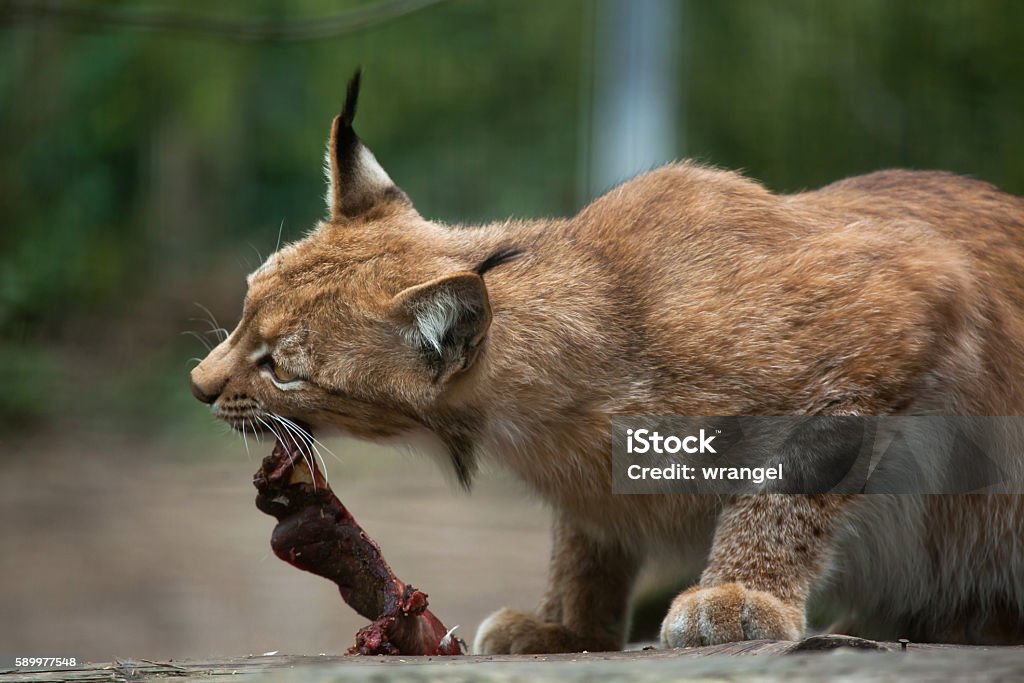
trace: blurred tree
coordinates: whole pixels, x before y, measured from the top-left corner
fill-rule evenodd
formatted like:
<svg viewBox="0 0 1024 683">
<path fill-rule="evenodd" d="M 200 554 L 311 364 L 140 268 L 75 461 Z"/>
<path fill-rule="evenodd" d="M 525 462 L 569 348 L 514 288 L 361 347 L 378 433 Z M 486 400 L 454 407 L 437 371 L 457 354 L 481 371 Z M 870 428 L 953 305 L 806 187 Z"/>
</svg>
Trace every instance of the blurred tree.
<svg viewBox="0 0 1024 683">
<path fill-rule="evenodd" d="M 140 387 L 183 388 L 182 342 L 177 332 L 196 327 L 194 301 L 200 300 L 226 319 L 237 314 L 244 271 L 273 248 L 282 220 L 285 240 L 300 236 L 323 212 L 320 158 L 330 119 L 340 103 L 345 82 L 358 64 L 366 70 L 358 129 L 387 169 L 429 218 L 465 222 L 524 215 L 569 214 L 577 208 L 595 83 L 594 7 L 590 0 L 496 2 L 375 0 L 368 2 L 241 0 L 200 7 L 182 0 L 127 0 L 86 5 L 46 3 L 50 13 L 27 11 L 25 2 L 0 4 L 0 207 L 0 348 L 16 359 L 0 370 L 0 426 L 72 406 L 93 410 L 98 402 L 78 400 L 109 384 L 105 413 L 158 411 L 130 399 Z M 687 154 L 717 165 L 739 168 L 777 190 L 795 190 L 883 167 L 941 168 L 976 175 L 1017 193 L 1024 192 L 1024 53 L 1019 46 L 1024 5 L 1010 0 L 936 0 L 926 3 L 729 0 L 721 3 L 688 2 L 662 32 L 678 62 L 676 137 L 687 149 L 665 150 L 665 158 Z M 155 17 L 219 23 L 219 33 L 143 24 Z M 129 18 L 121 23 L 63 15 L 57 10 L 78 7 Z M 351 31 L 336 18 L 348 11 L 375 18 Z M 230 35 L 222 27 L 242 25 L 250 35 Z M 306 34 L 284 35 L 281 26 L 300 27 Z"/>
</svg>

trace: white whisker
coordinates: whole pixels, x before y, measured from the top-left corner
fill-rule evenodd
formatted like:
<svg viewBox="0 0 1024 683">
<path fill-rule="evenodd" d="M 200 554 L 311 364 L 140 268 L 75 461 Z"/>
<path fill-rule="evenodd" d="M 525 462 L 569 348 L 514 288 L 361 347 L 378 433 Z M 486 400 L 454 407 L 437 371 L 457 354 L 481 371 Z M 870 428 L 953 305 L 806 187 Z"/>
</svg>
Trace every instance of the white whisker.
<svg viewBox="0 0 1024 683">
<path fill-rule="evenodd" d="M 312 436 L 305 430 L 301 428 L 292 421 L 274 413 L 268 411 L 268 416 L 280 423 L 283 427 L 300 440 L 297 444 L 302 452 L 309 457 L 309 463 L 311 471 L 314 469 L 313 458 L 319 463 L 319 468 L 323 477 L 329 486 L 329 481 L 326 471 L 326 465 L 322 456 L 312 440 Z M 302 446 L 306 446 L 304 450 Z"/>
<path fill-rule="evenodd" d="M 248 421 L 251 423 L 253 433 L 255 438 L 257 442 L 262 443 L 262 436 L 259 431 L 256 427 L 255 423 L 250 417 Z"/>
<path fill-rule="evenodd" d="M 202 344 L 206 350 L 208 352 L 212 350 L 210 343 L 202 336 L 196 332 L 189 330 L 181 333 L 182 335 L 186 335 L 191 336 L 198 340 Z"/>
<path fill-rule="evenodd" d="M 296 429 L 284 422 L 275 413 L 267 412 L 268 416 L 281 424 L 289 434 L 293 442 L 299 450 L 310 467 L 311 473 L 314 468 L 311 454 L 310 454 L 306 439 L 302 435 L 301 431 Z"/>
<path fill-rule="evenodd" d="M 251 243 L 246 243 L 256 254 L 258 259 L 258 263 L 263 264 L 266 259 L 262 255 L 258 248 Z"/>
<path fill-rule="evenodd" d="M 276 438 L 281 439 L 281 437 L 273 427 L 269 424 L 259 415 L 254 414 L 254 418 L 259 422 L 273 434 L 274 434 Z M 289 463 L 294 465 L 294 460 L 292 456 L 292 449 L 286 449 L 289 456 Z"/>
<path fill-rule="evenodd" d="M 270 413 L 272 417 L 301 438 L 310 450 L 314 451 L 319 459 L 322 469 L 325 469 L 325 464 L 322 457 L 319 452 L 314 443 L 315 440 L 309 432 L 301 428 L 294 422 L 289 419 L 274 413 Z"/>
<path fill-rule="evenodd" d="M 339 462 L 343 462 L 339 456 L 338 456 L 312 434 L 305 430 L 301 431 L 318 446 L 324 450 Z M 298 425 L 289 419 L 278 415 L 277 417 L 289 423 L 298 428 Z M 326 472 L 325 477 L 326 479 Z"/>
<path fill-rule="evenodd" d="M 246 423 L 243 421 L 241 424 L 241 434 L 247 457 L 247 459 L 251 460 L 251 452 L 250 452 L 246 434 Z"/>
<path fill-rule="evenodd" d="M 189 321 L 205 323 L 210 329 L 200 334 L 207 335 L 215 335 L 216 339 L 218 343 L 228 338 L 229 333 L 225 328 L 219 327 L 215 327 L 213 323 L 207 318 L 189 318 Z"/>
<path fill-rule="evenodd" d="M 223 333 L 223 338 L 226 339 L 229 335 L 225 328 L 219 324 L 215 317 L 210 310 L 198 302 L 194 302 L 194 304 L 205 312 L 209 319 L 211 330 L 211 332 L 219 333 Z"/>
<path fill-rule="evenodd" d="M 309 470 L 313 480 L 313 489 L 317 490 L 316 477 L 312 475 L 316 469 L 313 456 L 305 445 L 305 440 L 301 437 L 301 433 L 293 431 L 287 424 L 280 423 L 285 428 L 289 438 L 297 449 L 299 453 Z M 265 411 L 265 416 L 275 419 L 276 415 L 270 411 Z M 272 431 L 283 441 L 286 437 L 275 430 L 271 428 Z M 257 418 L 266 425 L 267 423 L 260 418 Z"/>
</svg>

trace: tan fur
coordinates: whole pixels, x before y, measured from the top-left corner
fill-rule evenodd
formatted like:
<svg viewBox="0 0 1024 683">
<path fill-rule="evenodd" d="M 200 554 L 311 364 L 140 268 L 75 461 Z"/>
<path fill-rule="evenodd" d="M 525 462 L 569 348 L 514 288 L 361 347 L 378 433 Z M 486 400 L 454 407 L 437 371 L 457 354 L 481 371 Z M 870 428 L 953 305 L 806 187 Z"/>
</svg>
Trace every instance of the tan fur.
<svg viewBox="0 0 1024 683">
<path fill-rule="evenodd" d="M 662 640 L 671 647 L 752 638 L 795 638 L 804 630 L 807 601 L 826 592 L 849 610 L 851 629 L 868 636 L 1020 641 L 1024 635 L 1024 506 L 1017 496 L 851 497 L 768 496 L 720 501 L 713 497 L 611 495 L 609 419 L 614 415 L 919 414 L 1024 415 L 1024 202 L 982 182 L 942 173 L 882 172 L 839 182 L 814 192 L 779 197 L 739 174 L 683 163 L 660 168 L 610 191 L 570 219 L 504 222 L 474 227 L 447 226 L 421 218 L 398 188 L 381 187 L 383 171 L 358 169 L 347 177 L 372 179 L 373 187 L 339 189 L 339 168 L 333 168 L 333 204 L 352 196 L 306 238 L 281 250 L 251 277 L 243 317 L 235 331 L 192 372 L 194 391 L 237 428 L 251 415 L 271 412 L 372 440 L 431 432 L 441 438 L 467 482 L 479 456 L 512 470 L 550 503 L 556 517 L 549 589 L 536 615 L 502 610 L 481 627 L 476 648 L 489 653 L 616 649 L 623 644 L 631 585 L 645 557 L 668 550 L 709 557 L 701 582 L 678 597 L 664 622 Z M 282 390 L 250 356 L 265 343 L 278 366 L 305 379 Z M 489 256 L 511 246 L 523 253 L 479 276 L 474 272 Z M 435 352 L 421 333 L 448 320 L 443 350 Z"/>
</svg>

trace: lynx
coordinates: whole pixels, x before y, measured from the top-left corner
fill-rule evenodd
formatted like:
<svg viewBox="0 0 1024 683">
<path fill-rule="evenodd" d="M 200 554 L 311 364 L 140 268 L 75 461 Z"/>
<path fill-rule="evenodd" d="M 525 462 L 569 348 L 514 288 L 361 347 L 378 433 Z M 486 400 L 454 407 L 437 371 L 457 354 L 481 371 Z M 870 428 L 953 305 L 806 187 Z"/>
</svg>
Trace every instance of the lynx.
<svg viewBox="0 0 1024 683">
<path fill-rule="evenodd" d="M 761 495 L 757 496 L 614 495 L 611 491 L 610 421 L 617 415 L 1016 415 L 1024 414 L 1024 202 L 985 182 L 940 172 L 885 171 L 840 181 L 814 191 L 779 196 L 739 174 L 686 162 L 667 165 L 616 187 L 569 218 L 452 227 L 422 217 L 352 130 L 359 83 L 357 75 L 330 133 L 327 152 L 328 214 L 307 237 L 283 247 L 250 275 L 241 322 L 191 373 L 192 392 L 234 428 L 273 415 L 371 440 L 434 438 L 461 484 L 469 488 L 482 460 L 510 470 L 545 500 L 553 511 L 553 545 L 546 595 L 533 613 L 502 609 L 484 621 L 474 643 L 478 654 L 621 649 L 625 642 L 631 594 L 638 572 L 653 555 L 673 552 L 705 563 L 699 581 L 676 598 L 662 624 L 661 641 L 668 648 L 762 638 L 797 639 L 806 631 L 808 604 L 823 598 L 845 610 L 840 631 L 872 637 L 969 642 L 1024 642 L 1024 502 L 1017 496 L 974 495 L 916 496 Z"/>
</svg>

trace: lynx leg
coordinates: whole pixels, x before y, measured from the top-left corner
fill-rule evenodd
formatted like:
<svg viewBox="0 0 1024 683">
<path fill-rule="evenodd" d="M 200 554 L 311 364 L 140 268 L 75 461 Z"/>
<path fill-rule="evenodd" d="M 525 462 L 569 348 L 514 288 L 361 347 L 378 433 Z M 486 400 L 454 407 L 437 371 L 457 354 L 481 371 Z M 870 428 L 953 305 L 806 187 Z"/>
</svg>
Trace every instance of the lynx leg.
<svg viewBox="0 0 1024 683">
<path fill-rule="evenodd" d="M 680 594 L 673 603 L 662 625 L 661 640 L 666 647 L 705 645 L 752 639 L 796 640 L 802 636 L 805 626 L 805 606 L 812 584 L 826 566 L 833 525 L 848 499 L 841 496 L 762 495 L 741 498 L 728 505 L 722 513 L 707 567 L 699 584 Z"/>
<path fill-rule="evenodd" d="M 637 558 L 619 546 L 600 542 L 588 536 L 569 523 L 560 520 L 554 525 L 552 555 L 546 593 L 536 613 L 530 614 L 505 608 L 494 613 L 481 624 L 474 645 L 474 652 L 478 654 L 538 653 L 617 650 L 623 647 L 627 629 L 629 598 L 639 565 Z"/>
</svg>

